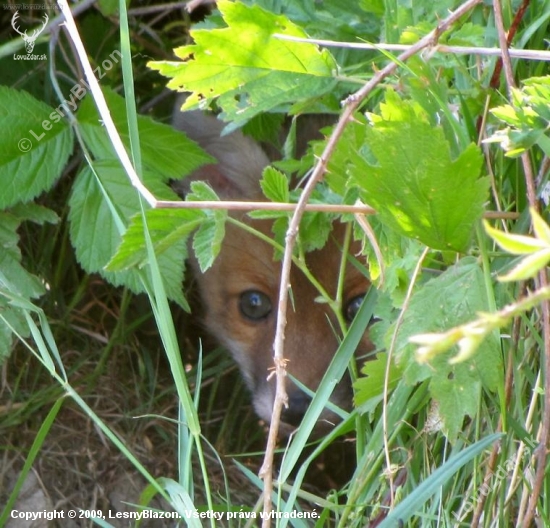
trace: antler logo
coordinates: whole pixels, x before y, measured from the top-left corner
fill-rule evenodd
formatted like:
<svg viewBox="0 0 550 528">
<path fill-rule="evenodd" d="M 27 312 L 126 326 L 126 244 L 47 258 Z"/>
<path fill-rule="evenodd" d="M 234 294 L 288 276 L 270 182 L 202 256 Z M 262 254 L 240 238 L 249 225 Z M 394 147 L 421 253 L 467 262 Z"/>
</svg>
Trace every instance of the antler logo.
<svg viewBox="0 0 550 528">
<path fill-rule="evenodd" d="M 14 30 L 19 34 L 20 34 L 24 41 L 27 54 L 31 54 L 34 48 L 35 42 L 39 35 L 44 29 L 49 19 L 48 15 L 44 12 L 44 20 L 42 26 L 38 29 L 33 30 L 32 35 L 27 35 L 27 30 L 21 32 L 17 23 L 17 19 L 19 18 L 19 14 L 17 10 L 12 18 L 11 23 Z"/>
</svg>

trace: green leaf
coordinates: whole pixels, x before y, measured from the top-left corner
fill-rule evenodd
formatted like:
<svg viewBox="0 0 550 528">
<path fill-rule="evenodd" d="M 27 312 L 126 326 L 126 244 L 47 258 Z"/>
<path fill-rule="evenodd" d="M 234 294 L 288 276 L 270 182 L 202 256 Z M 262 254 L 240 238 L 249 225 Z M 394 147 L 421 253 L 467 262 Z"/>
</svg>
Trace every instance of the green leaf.
<svg viewBox="0 0 550 528">
<path fill-rule="evenodd" d="M 106 17 L 114 15 L 118 15 L 119 9 L 119 0 L 99 0 L 98 5 L 100 12 Z"/>
<path fill-rule="evenodd" d="M 225 223 L 226 211 L 217 211 L 204 221 L 196 232 L 193 239 L 193 248 L 199 264 L 201 271 L 204 272 L 211 267 L 220 250 L 225 233 Z"/>
<path fill-rule="evenodd" d="M 156 256 L 160 256 L 174 244 L 187 239 L 188 235 L 197 228 L 204 217 L 204 213 L 197 209 L 151 209 L 146 211 L 146 220 Z M 119 271 L 136 266 L 141 266 L 146 263 L 147 257 L 146 245 L 144 234 L 143 215 L 138 213 L 131 219 L 131 223 L 122 238 L 122 242 L 114 256 L 106 266 L 107 271 Z M 182 255 L 183 259 L 187 255 Z"/>
<path fill-rule="evenodd" d="M 366 145 L 353 144 L 354 153 L 349 159 L 349 167 L 354 181 L 362 191 L 364 201 L 377 209 L 379 218 L 386 224 L 406 236 L 417 239 L 434 249 L 464 251 L 468 246 L 474 225 L 481 217 L 489 183 L 487 178 L 478 178 L 482 162 L 481 151 L 473 144 L 469 145 L 456 160 L 451 159 L 449 146 L 441 129 L 430 126 L 422 110 L 412 102 L 400 100 L 393 92 L 388 92 L 386 103 L 382 105 L 382 116 L 370 116 L 373 122 L 371 127 L 356 123 L 350 125 L 357 127 L 364 126 Z M 370 153 L 364 149 L 368 145 Z"/>
<path fill-rule="evenodd" d="M 315 250 L 324 247 L 332 230 L 332 225 L 333 215 L 322 213 L 307 212 L 303 217 L 299 227 L 299 236 L 298 241 L 303 250 L 307 252 Z"/>
<path fill-rule="evenodd" d="M 56 224 L 59 220 L 58 215 L 52 210 L 38 204 L 32 203 L 28 203 L 24 204 L 18 204 L 10 208 L 9 212 L 21 221 L 28 220 L 41 225 L 45 223 Z"/>
<path fill-rule="evenodd" d="M 286 176 L 272 167 L 268 167 L 264 170 L 262 179 L 260 182 L 261 187 L 264 194 L 268 199 L 274 202 L 282 202 L 284 203 L 289 202 L 290 198 L 289 182 Z"/>
<path fill-rule="evenodd" d="M 71 238 L 75 247 L 78 260 L 86 271 L 100 273 L 112 283 L 129 287 L 132 291 L 141 292 L 143 288 L 139 270 L 130 268 L 146 263 L 146 257 L 142 219 L 135 220 L 119 252 L 117 250 L 130 219 L 141 212 L 139 199 L 125 172 L 121 169 L 109 139 L 99 120 L 93 101 L 89 98 L 83 102 L 78 114 L 83 136 L 88 147 L 100 161 L 93 165 L 108 199 L 104 194 L 93 172 L 88 168 L 80 173 L 73 188 L 70 203 Z M 168 126 L 157 123 L 147 117 L 139 116 L 138 121 L 143 164 L 143 180 L 148 189 L 159 199 L 175 200 L 179 198 L 166 183 L 171 179 L 177 179 L 214 160 L 184 135 Z M 186 251 L 185 236 L 186 226 L 167 235 L 166 227 L 183 220 L 167 213 L 164 218 L 153 215 L 156 248 L 159 252 L 159 263 L 169 296 L 182 306 L 188 307 L 181 289 Z M 129 146 L 129 140 L 124 99 L 107 89 L 105 95 L 116 126 L 125 144 Z"/>
<path fill-rule="evenodd" d="M 278 244 L 280 248 L 284 248 L 285 244 L 286 234 L 288 230 L 289 224 L 289 215 L 284 215 L 274 220 L 272 227 L 272 232 L 274 236 L 274 241 Z M 274 250 L 274 260 L 281 260 L 283 256 L 283 251 L 276 248 Z M 296 253 L 296 247 L 295 250 Z"/>
<path fill-rule="evenodd" d="M 124 231 L 131 218 L 141 210 L 136 189 L 131 184 L 122 168 L 114 161 L 96 162 L 93 167 L 109 200 L 107 200 L 92 170 L 88 166 L 80 172 L 75 181 L 69 203 L 70 236 L 79 262 L 87 273 L 99 273 L 115 286 L 123 285 L 138 293 L 144 291 L 138 270 L 110 271 L 104 268 L 115 253 L 121 241 L 120 228 Z M 170 297 L 182 306 L 187 306 L 182 294 L 182 287 L 184 263 L 185 241 L 181 240 L 176 242 L 159 256 L 159 263 Z"/>
<path fill-rule="evenodd" d="M 336 65 L 329 52 L 311 44 L 298 43 L 275 38 L 275 34 L 306 38 L 305 32 L 282 15 L 277 16 L 255 5 L 249 7 L 242 3 L 220 0 L 217 5 L 228 27 L 220 29 L 202 29 L 190 31 L 195 44 L 175 49 L 176 54 L 185 62 L 153 62 L 148 65 L 171 79 L 167 87 L 191 93 L 183 108 L 194 108 L 224 94 L 218 101 L 226 120 L 243 122 L 258 114 L 284 104 L 314 97 L 330 92 L 335 83 L 333 76 Z"/>
<path fill-rule="evenodd" d="M 65 120 L 61 107 L 57 110 L 39 101 L 27 93 L 2 86 L 0 86 L 0 186 L 2 190 L 0 194 L 0 209 L 22 202 L 28 202 L 52 186 L 59 177 L 72 151 L 73 145 L 72 131 Z"/>
<path fill-rule="evenodd" d="M 21 253 L 18 246 L 19 242 L 19 237 L 17 232 L 22 220 L 10 212 L 0 212 L 0 247 L 3 249 L 0 252 L 0 271 L 3 275 L 0 279 L 0 286 L 4 287 L 15 293 L 28 299 L 36 298 L 42 295 L 45 291 L 44 287 L 39 279 L 25 270 L 21 264 Z"/>
<path fill-rule="evenodd" d="M 167 125 L 156 122 L 145 116 L 138 116 L 138 124 L 144 176 L 144 183 L 153 192 L 161 199 L 177 199 L 176 195 L 166 186 L 159 186 L 158 182 L 165 182 L 171 179 L 179 179 L 207 163 L 211 163 L 215 160 L 203 151 L 197 144 L 189 139 L 182 133 Z M 93 98 L 89 96 L 84 98 L 77 115 L 81 131 L 87 145 L 97 159 L 117 159 L 114 151 L 105 129 L 100 120 Z M 117 129 L 128 151 L 130 143 L 126 115 L 126 106 L 122 97 L 108 89 L 104 89 L 104 94 Z"/>
<path fill-rule="evenodd" d="M 536 238 L 546 243 L 549 248 L 550 246 L 550 227 L 543 219 L 533 207 L 531 207 L 530 212 L 534 231 Z"/>
<path fill-rule="evenodd" d="M 349 184 L 349 173 L 353 174 L 360 167 L 364 166 L 365 162 L 363 158 L 369 155 L 367 146 L 366 131 L 368 126 L 365 117 L 358 113 L 347 125 L 339 142 L 328 162 L 327 172 L 325 179 L 331 189 L 340 196 L 344 195 Z M 316 156 L 320 157 L 325 146 L 324 144 L 318 143 L 314 147 Z"/>
<path fill-rule="evenodd" d="M 360 4 L 361 8 L 368 12 L 371 12 L 377 15 L 382 16 L 385 10 L 384 1 L 382 0 L 360 0 L 359 4 Z"/>
<path fill-rule="evenodd" d="M 526 280 L 534 277 L 539 271 L 550 263 L 550 248 L 548 248 L 543 250 L 533 253 L 523 258 L 518 265 L 513 268 L 510 272 L 503 276 L 499 277 L 499 280 L 503 282 Z"/>
<path fill-rule="evenodd" d="M 467 22 L 460 26 L 456 31 L 452 31 L 445 44 L 452 46 L 483 46 L 485 37 L 486 28 L 480 25 Z"/>
<path fill-rule="evenodd" d="M 550 139 L 547 135 L 541 134 L 537 139 L 536 143 L 541 149 L 547 157 L 550 157 Z"/>
<path fill-rule="evenodd" d="M 227 211 L 223 209 L 215 209 L 201 212 L 202 218 L 198 229 L 195 233 L 193 239 L 193 249 L 201 270 L 205 271 L 210 268 L 213 262 L 220 251 L 225 232 L 225 222 L 227 218 Z M 185 199 L 193 201 L 219 201 L 219 198 L 211 187 L 206 183 L 201 181 L 191 182 L 191 191 Z"/>
<path fill-rule="evenodd" d="M 511 93 L 511 104 L 492 109 L 491 113 L 506 124 L 507 128 L 496 131 L 486 142 L 499 142 L 509 158 L 518 155 L 536 144 L 548 155 L 550 151 L 550 141 L 548 135 L 548 128 L 550 121 L 550 82 L 548 77 L 533 77 L 522 81 L 524 86 L 520 89 L 512 88 Z"/>
<path fill-rule="evenodd" d="M 219 201 L 219 198 L 213 189 L 206 182 L 200 181 L 193 181 L 190 186 L 191 191 L 187 194 L 186 199 L 188 201 Z"/>
<path fill-rule="evenodd" d="M 69 201 L 69 215 L 71 240 L 75 248 L 78 261 L 87 272 L 100 272 L 114 253 L 120 241 L 121 234 L 117 228 L 116 222 L 91 168 L 85 167 L 78 175 L 74 183 Z M 128 219 L 139 211 L 139 205 L 138 194 L 129 181 L 123 169 L 115 161 L 95 162 L 93 168 L 113 203 L 119 218 Z"/>
<path fill-rule="evenodd" d="M 511 234 L 502 232 L 491 227 L 485 220 L 484 223 L 485 230 L 502 249 L 514 255 L 529 254 L 548 248 L 549 244 L 542 240 L 524 235 Z"/>
<path fill-rule="evenodd" d="M 520 126 L 521 122 L 515 110 L 512 106 L 508 105 L 504 105 L 491 109 L 491 113 L 496 117 L 502 121 L 510 125 L 515 126 Z"/>
<path fill-rule="evenodd" d="M 45 293 L 45 289 L 41 280 L 27 271 L 21 264 L 21 253 L 19 247 L 19 238 L 17 231 L 25 215 L 29 216 L 40 217 L 38 212 L 31 213 L 33 204 L 27 204 L 14 207 L 18 214 L 12 211 L 6 212 L 0 212 L 0 258 L 0 364 L 10 355 L 13 339 L 12 328 L 25 338 L 29 333 L 21 307 L 12 302 L 14 296 L 23 297 L 28 300 L 39 297 Z M 44 212 L 49 210 L 40 207 Z"/>
<path fill-rule="evenodd" d="M 29 337 L 29 330 L 25 322 L 24 316 L 21 309 L 16 307 L 10 306 L 3 295 L 10 292 L 5 287 L 5 283 L 2 278 L 0 269 L 0 366 L 8 358 L 11 352 L 13 343 L 14 335 L 13 330 L 23 337 Z"/>
<path fill-rule="evenodd" d="M 355 394 L 355 407 L 359 407 L 362 413 L 372 410 L 374 406 L 382 399 L 385 383 L 384 383 L 388 358 L 386 354 L 381 353 L 376 355 L 375 359 L 366 362 L 361 370 L 363 377 L 359 378 L 354 384 Z M 390 364 L 388 390 L 393 390 L 402 377 L 402 368 L 393 362 Z"/>
<path fill-rule="evenodd" d="M 0 278 L 0 287 L 9 287 L 9 290 L 22 297 L 30 299 L 39 297 L 45 293 L 45 289 L 40 279 L 27 271 L 21 264 L 18 258 L 15 258 L 14 255 L 8 252 L 3 252 L 0 256 L 0 271 L 2 275 Z"/>
<path fill-rule="evenodd" d="M 437 356 L 427 365 L 419 365 L 414 358 L 414 346 L 408 343 L 408 338 L 413 335 L 442 332 L 476 318 L 477 312 L 489 312 L 489 304 L 485 295 L 484 275 L 482 270 L 474 258 L 468 257 L 463 259 L 436 278 L 429 281 L 413 296 L 398 333 L 396 350 L 398 361 L 405 369 L 404 378 L 410 385 L 429 378 L 429 389 L 432 396 L 438 403 L 445 433 L 451 441 L 455 440 L 461 428 L 465 416 L 473 417 L 477 411 L 482 386 L 491 391 L 495 390 L 502 376 L 502 361 L 498 339 L 491 333 L 471 359 L 457 364 L 450 364 L 448 360 L 455 355 L 455 349 Z"/>
</svg>

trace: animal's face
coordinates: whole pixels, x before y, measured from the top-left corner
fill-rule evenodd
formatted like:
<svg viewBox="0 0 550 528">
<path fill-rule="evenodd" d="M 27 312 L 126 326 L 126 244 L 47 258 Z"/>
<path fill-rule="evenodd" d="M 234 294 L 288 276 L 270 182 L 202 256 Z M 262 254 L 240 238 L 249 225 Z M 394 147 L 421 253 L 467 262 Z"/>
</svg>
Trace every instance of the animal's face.
<svg viewBox="0 0 550 528">
<path fill-rule="evenodd" d="M 275 380 L 266 381 L 273 366 L 273 346 L 275 334 L 281 263 L 273 260 L 273 248 L 255 236 L 229 224 L 221 251 L 212 268 L 196 277 L 205 309 L 205 323 L 209 330 L 233 354 L 252 393 L 255 410 L 265 420 L 270 421 L 275 393 Z M 287 361 L 287 372 L 312 390 L 316 390 L 337 349 L 341 334 L 336 316 L 327 303 L 319 301 L 320 294 L 297 267 L 293 266 L 290 279 L 291 297 L 287 313 L 287 322 L 284 345 L 284 356 Z M 337 225 L 329 242 L 323 249 L 307 254 L 308 269 L 334 299 L 337 290 L 344 230 L 342 225 Z M 343 317 L 350 323 L 368 287 L 368 280 L 349 263 L 345 271 L 342 308 Z M 289 408 L 283 411 L 282 421 L 291 426 L 298 425 L 310 402 L 310 398 L 287 377 L 287 391 L 289 398 Z M 342 408 L 350 408 L 352 392 L 347 376 L 337 387 L 331 400 Z M 255 221 L 254 227 L 270 235 L 270 223 Z M 357 353 L 365 354 L 371 349 L 366 334 Z M 337 419 L 327 410 L 320 418 L 330 423 Z"/>
<path fill-rule="evenodd" d="M 251 391 L 256 412 L 265 420 L 270 421 L 275 393 L 275 380 L 266 381 L 273 367 L 273 352 L 281 263 L 273 260 L 273 247 L 256 236 L 228 223 L 220 253 L 211 269 L 202 274 L 194 262 L 195 274 L 205 312 L 205 324 L 213 336 L 232 353 Z M 288 306 L 284 350 L 288 373 L 312 390 L 316 390 L 338 347 L 340 326 L 334 313 L 327 303 L 319 302 L 320 293 L 295 265 L 290 275 L 291 301 Z M 197 112 L 183 114 L 177 111 L 174 117 L 174 124 L 218 160 L 218 164 L 201 168 L 189 178 L 207 181 L 225 199 L 262 200 L 259 183 L 263 169 L 270 162 L 258 145 L 239 132 L 220 137 L 224 124 L 210 116 Z M 342 244 L 345 230 L 343 225 L 337 223 L 329 241 L 323 249 L 306 254 L 307 268 L 331 297 L 335 298 L 339 281 Z M 342 305 L 342 315 L 350 322 L 369 286 L 367 279 L 349 263 L 345 269 Z M 301 420 L 311 400 L 287 377 L 289 407 L 282 416 L 286 431 Z M 351 407 L 351 386 L 347 377 L 336 387 L 331 400 L 341 408 Z M 232 214 L 268 236 L 272 236 L 270 220 L 251 220 L 245 214 Z M 371 348 L 365 334 L 357 354 L 366 354 Z M 330 423 L 337 420 L 333 413 L 326 411 L 320 418 Z M 351 251 L 357 254 L 358 247 L 352 247 Z"/>
</svg>

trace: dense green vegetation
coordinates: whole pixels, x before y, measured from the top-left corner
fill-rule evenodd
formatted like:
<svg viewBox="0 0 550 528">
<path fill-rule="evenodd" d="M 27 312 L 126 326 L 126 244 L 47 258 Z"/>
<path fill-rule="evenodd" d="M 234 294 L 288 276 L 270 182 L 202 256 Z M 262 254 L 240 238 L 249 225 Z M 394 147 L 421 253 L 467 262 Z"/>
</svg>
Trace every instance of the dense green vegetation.
<svg viewBox="0 0 550 528">
<path fill-rule="evenodd" d="M 313 521 L 288 516 L 316 509 L 316 526 L 509 526 L 550 525 L 545 476 L 550 428 L 550 325 L 548 189 L 550 147 L 549 0 L 487 2 L 362 0 L 221 2 L 199 15 L 162 7 L 163 13 L 105 2 L 85 10 L 64 26 L 50 25 L 37 40 L 34 52 L 46 60 L 15 60 L 25 53 L 23 40 L 8 29 L 2 33 L 0 111 L 0 355 L 7 376 L 0 409 L 0 431 L 6 435 L 5 453 L 21 457 L 16 488 L 0 490 L 8 505 L 0 515 L 0 525 L 7 519 L 32 466 L 41 458 L 56 427 L 71 427 L 63 408 L 71 405 L 144 477 L 141 506 L 160 494 L 183 517 L 191 510 L 223 512 L 227 526 L 261 525 L 263 481 L 255 475 L 265 454 L 251 455 L 252 464 L 223 459 L 247 484 L 246 494 L 225 474 L 212 487 L 212 467 L 220 467 L 207 438 L 225 455 L 260 448 L 241 427 L 242 393 L 225 398 L 219 383 L 232 367 L 218 351 L 193 359 L 183 348 L 179 321 L 189 319 L 184 263 L 191 246 L 203 270 L 211 265 L 223 240 L 226 210 L 166 207 L 179 199 L 169 184 L 211 160 L 198 146 L 166 124 L 173 99 L 164 86 L 190 93 L 184 108 L 214 109 L 225 122 L 280 151 L 283 158 L 265 171 L 262 183 L 266 201 L 339 205 L 340 212 L 255 211 L 254 216 L 275 218 L 274 253 L 281 259 L 289 226 L 304 214 L 292 256 L 302 266 L 304 253 L 325 243 L 336 216 L 353 225 L 350 235 L 364 243 L 357 261 L 374 285 L 347 334 L 303 424 L 276 459 L 272 525 L 313 526 Z M 376 348 L 375 358 L 351 368 L 355 380 L 354 410 L 326 438 L 309 438 L 333 377 L 342 376 L 372 315 L 376 318 L 369 331 Z M 314 490 L 306 484 L 318 457 L 344 438 L 354 438 L 352 477 Z M 296 159 L 295 117 L 313 114 L 332 114 L 334 123 L 301 159 Z M 131 385 L 133 407 L 121 408 L 122 425 L 112 422 L 101 401 L 122 398 L 100 382 L 105 377 Z M 136 434 L 129 415 L 156 428 L 151 453 L 141 455 L 129 438 Z M 170 445 L 171 474 L 152 470 L 163 445 Z M 173 386 L 178 399 L 176 425 L 161 418 Z M 219 200 L 206 184 L 195 184 L 187 201 Z M 487 50 L 501 47 L 507 39 L 513 53 L 503 58 Z M 304 175 L 318 180 L 313 188 L 295 185 Z M 353 214 L 351 206 L 375 208 L 375 215 Z M 172 379 L 162 378 L 160 348 Z M 287 136 L 279 142 L 282 121 L 290 123 Z M 22 427 L 27 448 L 13 441 Z M 15 8 L 1 14 L 7 29 Z M 198 518 L 183 521 L 200 527 Z"/>
</svg>

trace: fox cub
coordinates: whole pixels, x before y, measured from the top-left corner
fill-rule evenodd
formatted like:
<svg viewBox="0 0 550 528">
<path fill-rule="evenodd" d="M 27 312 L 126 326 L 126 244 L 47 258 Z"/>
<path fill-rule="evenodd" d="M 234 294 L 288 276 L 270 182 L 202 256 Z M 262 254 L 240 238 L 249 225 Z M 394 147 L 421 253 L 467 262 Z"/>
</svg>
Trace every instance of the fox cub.
<svg viewBox="0 0 550 528">
<path fill-rule="evenodd" d="M 204 323 L 209 332 L 228 349 L 237 363 L 252 394 L 254 407 L 258 415 L 266 421 L 270 421 L 275 393 L 275 379 L 267 380 L 273 361 L 273 347 L 281 263 L 274 260 L 272 246 L 253 235 L 228 223 L 220 254 L 207 272 L 201 273 L 196 262 L 192 263 L 205 313 Z M 199 112 L 180 113 L 178 106 L 173 119 L 174 126 L 184 132 L 217 160 L 216 164 L 204 166 L 187 179 L 207 181 L 222 199 L 263 200 L 259 183 L 263 170 L 270 162 L 258 143 L 238 131 L 222 136 L 223 123 L 212 116 Z M 316 390 L 338 346 L 338 323 L 334 314 L 327 304 L 318 302 L 319 293 L 299 269 L 293 267 L 290 278 L 291 302 L 288 309 L 284 356 L 288 360 L 287 371 L 311 390 Z M 341 257 L 341 247 L 345 230 L 343 224 L 336 222 L 329 240 L 324 248 L 307 254 L 307 267 L 332 297 L 336 294 Z M 369 286 L 368 279 L 351 264 L 347 264 L 343 292 L 342 312 L 347 321 L 351 322 Z M 282 412 L 283 430 L 288 432 L 299 424 L 311 399 L 287 377 L 288 408 Z M 345 377 L 337 386 L 331 398 L 332 402 L 343 408 L 350 408 L 352 396 L 350 380 Z M 250 219 L 244 212 L 232 212 L 233 216 L 271 237 L 272 221 Z M 365 333 L 356 355 L 365 354 L 372 348 Z M 319 425 L 334 423 L 338 418 L 326 409 Z M 349 252 L 357 252 L 359 248 L 354 245 Z"/>
</svg>

